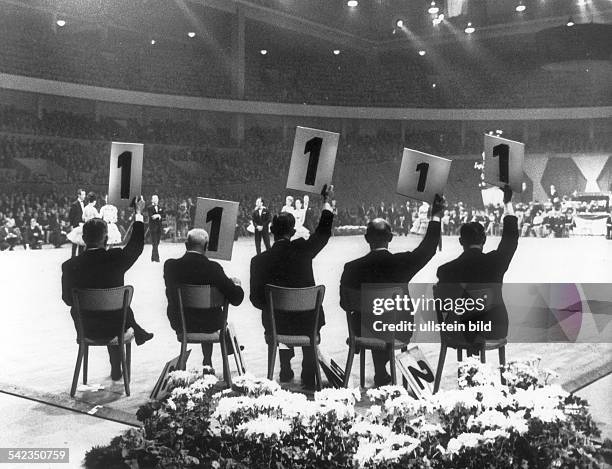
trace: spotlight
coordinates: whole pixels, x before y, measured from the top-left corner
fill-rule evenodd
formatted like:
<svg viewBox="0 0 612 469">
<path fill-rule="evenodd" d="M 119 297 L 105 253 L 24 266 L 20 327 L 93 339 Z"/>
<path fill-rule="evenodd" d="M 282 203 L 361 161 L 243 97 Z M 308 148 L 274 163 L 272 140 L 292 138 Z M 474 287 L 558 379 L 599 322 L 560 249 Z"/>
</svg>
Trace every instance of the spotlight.
<svg viewBox="0 0 612 469">
<path fill-rule="evenodd" d="M 471 22 L 468 22 L 467 26 L 464 31 L 465 31 L 466 34 L 471 34 L 475 32 L 475 28 L 473 27 Z"/>
<path fill-rule="evenodd" d="M 194 32 L 188 32 L 187 34 L 189 38 L 194 38 L 196 35 L 196 33 Z"/>
<path fill-rule="evenodd" d="M 428 14 L 429 13 L 433 15 L 438 13 L 439 11 L 439 9 L 436 5 L 435 1 L 432 1 L 428 10 Z"/>
<path fill-rule="evenodd" d="M 64 27 L 66 25 L 66 21 L 62 19 L 58 19 L 56 22 L 57 26 L 62 27 Z"/>
<path fill-rule="evenodd" d="M 402 19 L 398 19 L 397 21 L 396 19 L 396 27 L 398 28 L 402 28 L 404 25 L 404 23 Z"/>
<path fill-rule="evenodd" d="M 151 45 L 155 45 L 156 44 L 156 40 L 155 39 L 151 39 L 150 43 Z"/>
<path fill-rule="evenodd" d="M 419 50 L 418 53 L 420 56 L 424 56 L 426 55 L 426 51 L 424 50 Z"/>
<path fill-rule="evenodd" d="M 526 10 L 526 6 L 524 5 L 522 1 L 515 7 L 515 10 L 518 12 L 522 12 Z"/>
<path fill-rule="evenodd" d="M 334 49 L 336 50 L 333 50 L 333 54 L 337 56 L 338 55 L 342 52 L 338 49 Z"/>
<path fill-rule="evenodd" d="M 437 86 L 436 82 L 435 84 L 434 82 L 432 85 L 432 88 L 436 88 Z"/>
<path fill-rule="evenodd" d="M 356 0 L 348 0 L 347 2 L 347 6 L 352 7 L 357 7 L 358 5 L 358 1 Z"/>
<path fill-rule="evenodd" d="M 503 131 L 499 129 L 498 128 L 495 132 L 498 136 L 503 134 Z"/>
<path fill-rule="evenodd" d="M 575 24 L 572 17 L 570 17 L 567 22 L 566 25 L 567 27 L 571 27 L 575 25 Z"/>
<path fill-rule="evenodd" d="M 268 51 L 266 49 L 262 49 L 261 51 L 260 49 L 260 54 L 265 56 L 266 54 L 267 56 Z"/>
</svg>

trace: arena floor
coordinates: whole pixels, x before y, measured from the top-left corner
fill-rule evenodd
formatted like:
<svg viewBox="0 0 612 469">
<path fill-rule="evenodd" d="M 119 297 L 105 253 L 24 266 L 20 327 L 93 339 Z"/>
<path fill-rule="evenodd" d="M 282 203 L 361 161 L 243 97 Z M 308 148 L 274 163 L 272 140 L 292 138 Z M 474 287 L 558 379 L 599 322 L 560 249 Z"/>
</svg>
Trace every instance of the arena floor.
<svg viewBox="0 0 612 469">
<path fill-rule="evenodd" d="M 165 259 L 182 255 L 184 245 L 164 243 L 160 248 L 162 263 L 150 263 L 151 246 L 147 245 L 142 256 L 127 275 L 126 282 L 135 286 L 133 306 L 137 319 L 146 329 L 155 333 L 155 338 L 143 346 L 133 348 L 131 397 L 124 397 L 122 382 L 112 383 L 106 351 L 102 347 L 90 351 L 89 382 L 106 386 L 103 391 L 78 392 L 76 403 L 68 397 L 77 350 L 74 328 L 68 309 L 61 300 L 60 264 L 71 255 L 68 248 L 30 251 L 1 252 L 0 284 L 3 292 L 2 325 L 0 339 L 3 372 L 0 378 L 0 390 L 64 405 L 71 401 L 77 409 L 86 411 L 95 405 L 114 411 L 115 419 L 132 422 L 135 410 L 147 399 L 166 361 L 178 355 L 179 345 L 167 321 L 162 266 Z M 587 237 L 564 239 L 521 239 L 518 250 L 506 276 L 506 282 L 575 282 L 612 283 L 612 241 Z M 338 305 L 338 285 L 344 263 L 366 253 L 368 248 L 362 237 L 335 237 L 315 261 L 315 278 L 327 287 L 324 306 L 328 323 L 322 330 L 321 348 L 344 367 L 347 349 L 345 342 L 347 335 L 345 315 Z M 508 359 L 537 355 L 542 357 L 542 366 L 559 372 L 560 382 L 570 389 L 575 389 L 612 370 L 612 347 L 608 344 L 510 344 L 507 349 Z M 238 337 L 245 348 L 244 353 L 247 370 L 258 376 L 266 376 L 266 349 L 259 314 L 248 301 L 249 264 L 255 250 L 252 239 L 241 239 L 235 244 L 232 262 L 221 262 L 227 274 L 242 279 L 247 299 L 240 307 L 230 307 L 230 319 L 235 325 Z M 461 253 L 456 237 L 444 237 L 442 249 L 414 280 L 420 282 L 434 282 L 437 267 Z M 456 356 L 448 353 L 442 388 L 455 387 Z M 390 244 L 393 252 L 414 248 L 420 240 L 415 237 L 400 237 Z M 436 366 L 439 344 L 420 344 L 432 368 Z M 193 347 L 190 365 L 199 365 L 201 358 L 201 351 Z M 222 370 L 217 348 L 213 358 L 216 370 Z M 371 362 L 368 356 L 367 386 L 372 384 Z M 351 382 L 356 386 L 358 363 L 356 359 Z M 485 248 L 493 249 L 499 240 L 491 238 Z M 497 364 L 497 356 L 491 356 L 489 361 Z"/>
</svg>

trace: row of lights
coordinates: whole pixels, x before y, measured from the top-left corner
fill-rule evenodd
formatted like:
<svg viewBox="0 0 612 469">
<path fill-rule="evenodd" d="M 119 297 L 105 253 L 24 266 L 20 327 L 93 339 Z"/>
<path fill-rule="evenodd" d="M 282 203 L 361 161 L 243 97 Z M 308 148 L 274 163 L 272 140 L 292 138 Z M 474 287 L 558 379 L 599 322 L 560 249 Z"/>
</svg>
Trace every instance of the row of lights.
<svg viewBox="0 0 612 469">
<path fill-rule="evenodd" d="M 262 49 L 258 52 L 263 56 L 264 56 L 268 54 L 268 50 L 266 49 Z M 333 50 L 332 51 L 333 55 L 337 56 L 341 54 L 341 52 L 339 49 L 335 49 Z"/>
</svg>

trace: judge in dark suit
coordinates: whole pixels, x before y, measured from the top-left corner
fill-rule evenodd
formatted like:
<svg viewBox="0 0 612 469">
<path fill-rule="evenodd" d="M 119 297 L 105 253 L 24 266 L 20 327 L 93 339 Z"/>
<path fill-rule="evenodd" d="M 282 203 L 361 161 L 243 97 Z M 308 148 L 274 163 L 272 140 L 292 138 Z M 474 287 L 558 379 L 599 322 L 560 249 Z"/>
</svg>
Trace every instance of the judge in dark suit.
<svg viewBox="0 0 612 469">
<path fill-rule="evenodd" d="M 147 208 L 149 220 L 149 232 L 151 237 L 152 247 L 151 262 L 160 262 L 158 247 L 161 239 L 162 227 L 162 222 L 165 217 L 164 210 L 159 205 L 159 199 L 157 195 L 153 195 L 151 198 L 151 205 Z"/>
<path fill-rule="evenodd" d="M 258 197 L 256 200 L 256 205 L 252 215 L 252 219 L 255 230 L 255 245 L 257 254 L 261 254 L 261 241 L 263 239 L 266 250 L 270 249 L 269 225 L 270 221 L 270 214 L 268 210 L 264 205 L 264 201 L 262 197 Z"/>
<path fill-rule="evenodd" d="M 196 228 L 189 231 L 185 245 L 187 250 L 183 257 L 176 259 L 168 259 L 164 265 L 164 278 L 166 286 L 166 295 L 168 300 L 167 315 L 172 328 L 178 333 L 181 329 L 177 295 L 177 285 L 181 284 L 202 285 L 209 285 L 218 288 L 233 306 L 238 306 L 243 302 L 244 292 L 237 278 L 228 278 L 221 265 L 207 258 L 206 253 L 209 237 L 205 230 Z M 184 311 L 186 324 L 188 332 L 196 332 L 211 333 L 217 331 L 223 327 L 222 308 L 210 308 L 199 310 L 188 309 Z M 203 366 L 211 366 L 212 344 L 202 344 L 203 360 Z"/>
<path fill-rule="evenodd" d="M 273 218 L 272 227 L 275 242 L 271 249 L 256 256 L 251 260 L 250 275 L 250 300 L 256 308 L 262 310 L 262 322 L 267 335 L 271 327 L 266 311 L 265 284 L 293 288 L 299 288 L 315 286 L 312 264 L 313 259 L 326 245 L 331 235 L 333 216 L 328 199 L 332 192 L 323 190 L 324 205 L 318 226 L 308 240 L 301 238 L 291 241 L 291 237 L 295 234 L 295 218 L 291 213 L 283 212 Z M 277 330 L 278 334 L 311 334 L 313 325 L 313 315 L 309 312 L 276 317 Z M 303 347 L 302 380 L 305 387 L 314 387 L 315 382 L 314 369 L 314 351 L 312 347 Z M 293 349 L 279 349 L 279 356 L 281 365 L 280 380 L 284 382 L 290 381 L 294 377 L 290 361 L 294 354 Z M 325 324 L 323 311 L 321 311 L 319 327 Z"/>
<path fill-rule="evenodd" d="M 70 224 L 73 229 L 79 226 L 83 221 L 83 214 L 84 202 L 86 195 L 85 191 L 82 189 L 77 189 L 77 200 L 71 204 L 68 216 Z M 78 251 L 79 255 L 83 251 L 83 247 L 78 245 L 79 244 L 72 243 L 72 253 L 71 257 L 75 257 Z"/>
<path fill-rule="evenodd" d="M 504 275 L 508 268 L 518 245 L 519 234 L 517 221 L 511 201 L 512 192 L 508 185 L 503 190 L 504 196 L 505 215 L 503 219 L 503 229 L 501 239 L 497 249 L 486 253 L 482 252 L 486 237 L 485 228 L 478 222 L 465 223 L 460 230 L 460 242 L 464 251 L 458 258 L 439 267 L 437 274 L 440 286 L 440 296 L 446 298 L 467 298 L 471 290 L 491 290 L 488 294 L 490 306 L 460 315 L 451 312 L 445 321 L 467 323 L 479 321 L 491 322 L 491 332 L 464 333 L 464 338 L 471 342 L 477 344 L 485 339 L 501 339 L 507 337 L 508 327 L 508 315 L 501 293 Z"/>
<path fill-rule="evenodd" d="M 146 202 L 142 199 L 136 203 L 135 212 L 135 220 L 133 224 L 130 240 L 123 249 L 117 248 L 107 249 L 107 226 L 104 220 L 97 218 L 91 219 L 83 225 L 83 239 L 87 247 L 82 255 L 73 258 L 63 263 L 62 268 L 62 299 L 68 306 L 73 306 L 72 288 L 84 289 L 88 288 L 95 289 L 113 288 L 124 285 L 124 276 L 126 272 L 136 261 L 142 252 L 144 244 L 144 224 L 141 212 Z M 109 326 L 109 315 L 105 314 L 96 321 L 92 319 L 88 321 L 88 329 L 84 331 L 87 337 L 95 339 L 110 339 L 116 336 L 117 330 Z M 139 346 L 152 338 L 153 334 L 147 332 L 136 323 L 133 312 L 130 307 L 125 328 L 133 328 L 136 342 Z M 120 354 L 117 346 L 108 346 L 111 365 L 111 377 L 115 380 L 121 379 Z M 71 312 L 76 328 L 77 323 L 76 312 L 72 307 Z M 121 317 L 122 311 L 113 312 L 113 319 Z"/>
<path fill-rule="evenodd" d="M 361 315 L 359 311 L 352 311 L 351 303 L 349 299 L 349 290 L 361 290 L 362 284 L 379 283 L 383 284 L 398 283 L 406 285 L 431 259 L 435 254 L 440 238 L 440 218 L 444 208 L 443 199 L 437 195 L 431 210 L 432 219 L 429 223 L 425 236 L 416 250 L 393 254 L 388 250 L 388 246 L 393 237 L 392 228 L 389 222 L 381 218 L 376 218 L 368 223 L 365 238 L 370 247 L 370 253 L 362 257 L 345 264 L 340 284 L 340 304 L 343 309 L 352 312 L 352 322 L 353 330 L 360 335 L 361 321 Z M 389 360 L 387 351 L 372 350 L 375 373 L 374 379 L 376 387 L 391 383 L 391 377 L 386 368 L 386 364 Z"/>
</svg>

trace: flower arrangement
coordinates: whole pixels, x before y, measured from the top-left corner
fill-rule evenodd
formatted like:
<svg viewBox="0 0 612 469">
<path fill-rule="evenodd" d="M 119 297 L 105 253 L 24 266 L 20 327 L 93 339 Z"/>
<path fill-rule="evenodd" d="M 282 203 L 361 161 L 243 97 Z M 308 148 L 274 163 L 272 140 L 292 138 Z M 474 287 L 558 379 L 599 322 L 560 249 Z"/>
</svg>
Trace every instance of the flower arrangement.
<svg viewBox="0 0 612 469">
<path fill-rule="evenodd" d="M 600 435 L 589 414 L 586 402 L 549 383 L 553 373 L 539 369 L 539 361 L 512 362 L 501 370 L 506 382 L 502 387 L 499 382 L 499 370 L 468 359 L 460 368 L 458 389 L 440 392 L 427 398 L 415 400 L 400 386 L 386 386 L 366 392 L 367 405 L 363 406 L 361 393 L 356 389 L 323 389 L 309 401 L 305 395 L 282 390 L 277 383 L 247 375 L 236 378 L 232 389 L 225 389 L 213 375 L 196 372 L 174 372 L 170 378 L 171 394 L 162 402 L 152 402 L 142 407 L 137 416 L 144 426 L 126 432 L 105 448 L 94 448 L 86 456 L 85 467 L 174 468 L 336 468 L 398 469 L 403 468 L 591 468 L 602 467 L 602 450 L 595 440 Z"/>
</svg>

